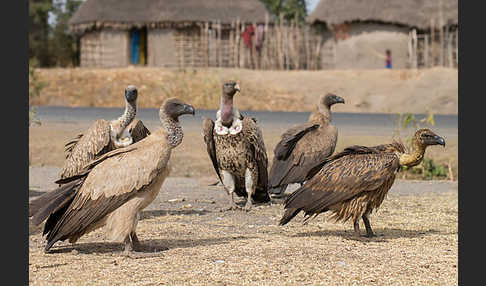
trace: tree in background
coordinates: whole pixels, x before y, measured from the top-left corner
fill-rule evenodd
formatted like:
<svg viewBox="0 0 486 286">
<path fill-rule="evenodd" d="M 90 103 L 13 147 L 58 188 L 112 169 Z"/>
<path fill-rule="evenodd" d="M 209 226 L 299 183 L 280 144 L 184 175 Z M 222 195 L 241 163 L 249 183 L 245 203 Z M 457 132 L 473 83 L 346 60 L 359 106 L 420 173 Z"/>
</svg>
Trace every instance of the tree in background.
<svg viewBox="0 0 486 286">
<path fill-rule="evenodd" d="M 272 15 L 279 19 L 280 14 L 282 14 L 284 19 L 288 21 L 297 19 L 298 23 L 304 23 L 307 15 L 306 2 L 305 0 L 261 0 Z"/>
<path fill-rule="evenodd" d="M 48 21 L 49 13 L 52 9 L 52 0 L 29 0 L 29 59 L 35 58 L 39 65 L 43 66 L 47 66 L 50 64 L 50 60 L 48 47 L 49 25 Z"/>
<path fill-rule="evenodd" d="M 52 31 L 49 38 L 49 46 L 53 53 L 51 53 L 52 60 L 54 65 L 63 67 L 70 66 L 75 66 L 79 65 L 79 37 L 76 36 L 69 32 L 68 23 L 69 20 L 83 1 L 79 0 L 54 0 L 52 12 L 55 22 L 52 27 Z"/>
</svg>

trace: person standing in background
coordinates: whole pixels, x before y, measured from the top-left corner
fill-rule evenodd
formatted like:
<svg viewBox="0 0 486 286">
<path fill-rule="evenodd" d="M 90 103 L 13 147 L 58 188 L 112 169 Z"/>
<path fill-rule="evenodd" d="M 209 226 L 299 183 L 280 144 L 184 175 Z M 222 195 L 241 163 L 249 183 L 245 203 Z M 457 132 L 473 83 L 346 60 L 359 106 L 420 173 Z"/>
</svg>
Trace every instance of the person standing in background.
<svg viewBox="0 0 486 286">
<path fill-rule="evenodd" d="M 386 52 L 386 57 L 385 59 L 386 63 L 386 67 L 387 69 L 391 69 L 392 67 L 392 61 L 391 54 L 391 50 L 387 49 Z"/>
</svg>

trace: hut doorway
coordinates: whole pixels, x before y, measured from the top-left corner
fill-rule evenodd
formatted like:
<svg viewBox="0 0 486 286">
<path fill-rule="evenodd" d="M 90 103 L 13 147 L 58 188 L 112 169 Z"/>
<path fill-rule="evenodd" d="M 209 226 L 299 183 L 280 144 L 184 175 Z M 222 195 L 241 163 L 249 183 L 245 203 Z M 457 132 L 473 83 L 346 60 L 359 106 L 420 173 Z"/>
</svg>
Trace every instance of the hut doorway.
<svg viewBox="0 0 486 286">
<path fill-rule="evenodd" d="M 146 65 L 147 61 L 147 31 L 146 27 L 139 29 L 132 29 L 130 32 L 130 63 L 134 65 Z"/>
</svg>

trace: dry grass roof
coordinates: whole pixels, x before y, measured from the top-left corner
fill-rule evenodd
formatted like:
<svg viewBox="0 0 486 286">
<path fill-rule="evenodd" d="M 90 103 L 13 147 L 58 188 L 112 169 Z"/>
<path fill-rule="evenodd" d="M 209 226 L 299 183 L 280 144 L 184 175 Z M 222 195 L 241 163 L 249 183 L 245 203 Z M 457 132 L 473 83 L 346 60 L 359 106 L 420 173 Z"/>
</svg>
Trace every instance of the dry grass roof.
<svg viewBox="0 0 486 286">
<path fill-rule="evenodd" d="M 250 22 L 264 23 L 267 11 L 261 1 L 257 0 L 181 0 L 177 1 L 173 0 L 86 0 L 79 8 L 70 20 L 70 27 L 73 32 L 81 32 L 91 28 L 109 27 L 122 29 L 145 26 L 152 28 L 158 26 L 178 26 L 191 25 L 195 23 L 210 22 L 220 21 L 224 24 L 229 24 L 233 21 L 239 18 L 241 22 L 252 23 Z"/>
<path fill-rule="evenodd" d="M 320 0 L 317 6 L 307 19 L 308 22 L 313 23 L 317 21 L 324 22 L 328 24 L 337 24 L 346 22 L 363 21 L 377 21 L 409 26 L 421 29 L 426 29 L 430 27 L 430 19 L 434 18 L 436 27 L 439 26 L 441 10 L 442 10 L 443 24 L 458 24 L 458 0 L 357 0 Z"/>
</svg>

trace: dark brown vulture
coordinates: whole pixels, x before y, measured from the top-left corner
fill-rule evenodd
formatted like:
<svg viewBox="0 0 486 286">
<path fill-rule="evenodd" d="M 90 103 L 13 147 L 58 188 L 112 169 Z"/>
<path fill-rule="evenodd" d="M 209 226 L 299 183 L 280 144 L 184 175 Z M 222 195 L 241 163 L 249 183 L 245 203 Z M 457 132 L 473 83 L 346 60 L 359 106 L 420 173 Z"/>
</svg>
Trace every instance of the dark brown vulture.
<svg viewBox="0 0 486 286">
<path fill-rule="evenodd" d="M 288 197 L 285 202 L 285 212 L 279 224 L 285 225 L 302 210 L 305 215 L 304 223 L 310 218 L 329 210 L 333 212 L 332 219 L 344 222 L 350 219 L 353 221 L 355 234 L 359 237 L 359 217 L 363 219 L 368 237 L 374 236 L 369 219 L 371 212 L 380 206 L 394 182 L 396 173 L 400 170 L 401 166 L 415 166 L 421 162 L 427 146 L 434 145 L 445 145 L 445 140 L 428 129 L 421 129 L 415 132 L 412 142 L 412 152 L 407 153 L 403 144 L 396 142 L 389 144 L 372 147 L 358 146 L 352 146 L 345 149 L 341 152 L 332 156 L 315 169 L 319 169 L 312 178 Z"/>
<path fill-rule="evenodd" d="M 337 128 L 331 124 L 332 117 L 331 112 L 331 106 L 337 103 L 344 103 L 344 99 L 333 94 L 329 94 L 320 97 L 318 105 L 318 110 L 311 114 L 308 122 L 296 126 L 289 129 L 281 135 L 281 139 L 274 149 L 274 156 L 272 166 L 269 173 L 269 193 L 273 196 L 277 197 L 282 195 L 289 184 L 296 183 L 302 184 L 308 177 L 309 171 L 316 166 L 321 163 L 334 152 L 337 140 L 338 134 Z"/>
<path fill-rule="evenodd" d="M 92 161 L 79 173 L 71 177 L 64 178 L 56 181 L 62 185 L 52 192 L 60 196 L 52 196 L 53 200 L 45 201 L 41 204 L 37 203 L 37 209 L 31 212 L 32 222 L 37 225 L 46 219 L 43 235 L 47 235 L 47 243 L 44 250 L 48 251 L 59 240 L 63 241 L 67 239 L 72 243 L 76 242 L 82 235 L 104 226 L 108 239 L 125 242 L 124 253 L 130 256 L 139 256 L 133 252 L 141 247 L 135 231 L 138 220 L 138 213 L 150 204 L 157 196 L 165 179 L 170 172 L 169 161 L 172 150 L 182 142 L 183 136 L 183 131 L 178 119 L 181 114 L 194 114 L 194 108 L 175 98 L 168 98 L 162 105 L 159 112 L 162 128 L 155 131 L 143 140 L 125 147 L 113 150 Z"/>
<path fill-rule="evenodd" d="M 117 148 L 124 147 L 139 141 L 148 136 L 150 132 L 141 121 L 135 118 L 137 109 L 137 104 L 138 92 L 135 86 L 131 85 L 125 89 L 125 99 L 126 105 L 124 113 L 117 119 L 110 121 L 100 119 L 95 121 L 87 131 L 79 135 L 65 145 L 66 159 L 60 173 L 61 178 L 71 177 L 76 174 L 89 162 L 108 152 Z"/>
<path fill-rule="evenodd" d="M 221 98 L 221 105 L 216 115 L 216 122 L 208 118 L 203 121 L 203 134 L 208 153 L 218 177 L 231 197 L 231 208 L 238 208 L 233 197 L 233 193 L 239 196 L 247 199 L 245 209 L 249 210 L 253 203 L 264 203 L 270 201 L 267 189 L 268 178 L 267 169 L 268 161 L 265 147 L 262 132 L 256 121 L 256 119 L 242 116 L 238 110 L 233 105 L 233 97 L 240 87 L 234 82 L 228 82 L 223 85 L 223 94 Z"/>
</svg>

